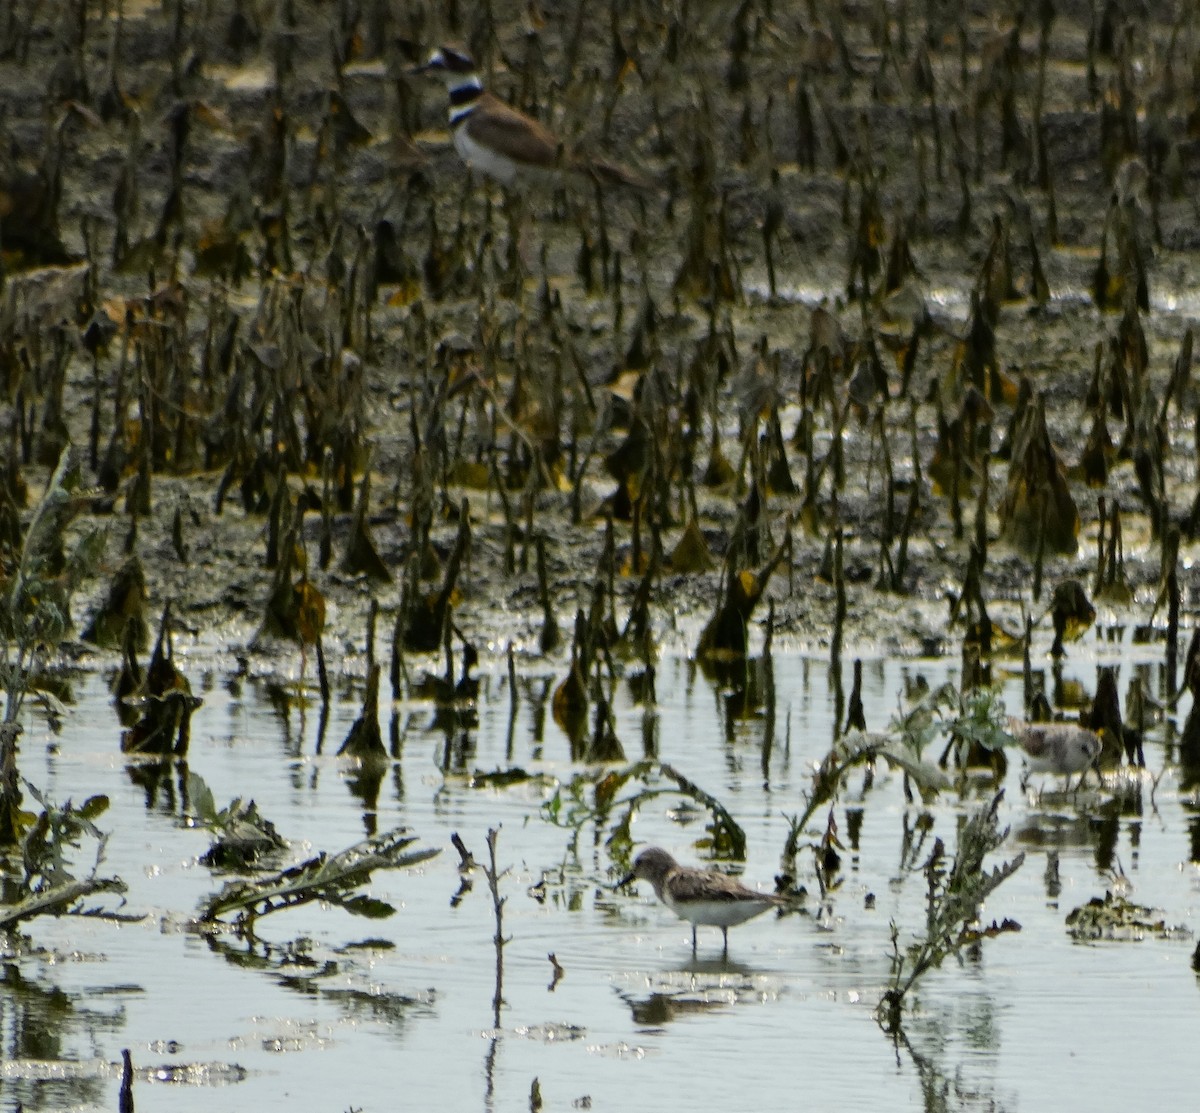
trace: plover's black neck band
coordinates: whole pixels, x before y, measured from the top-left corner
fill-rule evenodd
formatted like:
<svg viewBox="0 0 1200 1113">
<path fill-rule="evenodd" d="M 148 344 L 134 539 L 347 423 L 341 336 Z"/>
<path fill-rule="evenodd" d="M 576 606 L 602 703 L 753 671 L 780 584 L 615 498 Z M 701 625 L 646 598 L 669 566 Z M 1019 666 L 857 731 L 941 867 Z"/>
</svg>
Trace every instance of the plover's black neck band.
<svg viewBox="0 0 1200 1113">
<path fill-rule="evenodd" d="M 477 76 L 472 76 L 465 81 L 455 85 L 449 89 L 449 102 L 452 107 L 460 106 L 472 103 L 479 98 L 483 90 L 482 83 Z"/>
</svg>

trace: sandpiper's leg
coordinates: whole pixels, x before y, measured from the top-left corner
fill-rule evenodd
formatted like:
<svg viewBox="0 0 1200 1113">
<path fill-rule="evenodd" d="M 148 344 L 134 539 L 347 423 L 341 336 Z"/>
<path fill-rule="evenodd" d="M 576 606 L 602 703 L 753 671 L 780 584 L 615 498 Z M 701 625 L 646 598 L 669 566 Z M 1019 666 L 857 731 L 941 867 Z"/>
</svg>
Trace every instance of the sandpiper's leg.
<svg viewBox="0 0 1200 1113">
<path fill-rule="evenodd" d="M 722 926 L 723 942 L 723 958 L 727 958 L 728 945 L 727 926 Z"/>
<path fill-rule="evenodd" d="M 693 946 L 693 956 L 695 956 L 697 949 L 697 943 L 696 926 L 693 922 L 692 928 Z"/>
</svg>

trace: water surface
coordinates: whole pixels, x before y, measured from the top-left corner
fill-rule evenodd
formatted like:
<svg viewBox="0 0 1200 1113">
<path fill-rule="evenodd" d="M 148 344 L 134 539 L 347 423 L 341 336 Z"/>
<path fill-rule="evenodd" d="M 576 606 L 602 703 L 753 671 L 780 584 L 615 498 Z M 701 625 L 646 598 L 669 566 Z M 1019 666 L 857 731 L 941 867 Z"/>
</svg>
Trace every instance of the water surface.
<svg viewBox="0 0 1200 1113">
<path fill-rule="evenodd" d="M 722 960 L 719 930 L 702 928 L 695 958 L 688 927 L 655 902 L 647 884 L 616 894 L 603 830 L 584 827 L 573 856 L 568 833 L 539 815 L 554 783 L 580 772 L 546 702 L 554 677 L 530 668 L 510 735 L 510 695 L 502 669 L 484 679 L 477 729 L 442 728 L 428 704 L 396 706 L 400 754 L 371 795 L 336 749 L 359 710 L 358 682 L 343 681 L 318 754 L 318 709 L 282 702 L 269 683 L 207 675 L 188 760 L 221 805 L 251 795 L 301 859 L 403 824 L 442 854 L 417 869 L 377 874 L 370 892 L 399 906 L 395 917 L 371 922 L 316 904 L 260 919 L 257 942 L 194 932 L 188 918 L 223 879 L 198 863 L 210 836 L 186 820 L 178 769 L 151 781 L 119 753 L 119 730 L 102 677 L 84 676 L 61 735 L 34 723 L 22 741 L 22 773 L 57 801 L 105 792 L 113 803 L 99 825 L 111 834 L 102 870 L 128 882 L 126 910 L 147 914 L 131 926 L 77 918 L 35 920 L 4 954 L 0 1007 L 2 1109 L 116 1109 L 122 1047 L 133 1053 L 136 1107 L 160 1111 L 426 1108 L 528 1110 L 535 1078 L 546 1108 L 788 1108 L 845 1109 L 1139 1107 L 1195 1089 L 1200 996 L 1191 964 L 1194 939 L 1073 942 L 1064 925 L 1067 912 L 1119 883 L 1132 899 L 1160 910 L 1167 923 L 1195 929 L 1200 891 L 1190 826 L 1197 822 L 1195 790 L 1182 792 L 1165 724 L 1146 743 L 1147 767 L 1068 796 L 1043 777 L 1021 791 L 1019 760 L 1010 762 L 1001 817 L 1012 829 L 1004 856 L 1027 851 L 1026 865 L 991 898 L 984 920 L 1016 919 L 1023 930 L 986 942 L 978 955 L 928 976 L 906 1016 L 907 1046 L 883 1035 L 873 1013 L 887 980 L 891 920 L 907 942 L 923 925 L 924 878 L 901 870 L 902 838 L 926 809 L 905 800 L 900 776 L 879 769 L 869 790 L 855 773 L 833 812 L 844 847 L 839 887 L 820 900 L 808 852 L 798 859 L 809 896 L 799 914 L 763 917 L 731 930 L 728 960 Z M 748 834 L 744 880 L 769 889 L 801 794 L 834 735 L 837 707 L 824 660 L 774 653 L 775 716 L 742 707 L 685 659 L 667 658 L 658 669 L 656 708 L 633 704 L 624 688 L 615 710 L 618 733 L 630 762 L 651 750 L 722 801 Z M 866 661 L 863 680 L 868 727 L 882 730 L 900 705 L 906 681 L 954 679 L 955 664 L 942 660 Z M 503 1007 L 494 1025 L 494 908 L 481 870 L 463 894 L 452 832 L 482 861 L 487 829 L 498 826 L 505 933 Z M 661 844 L 694 863 L 706 816 L 668 795 L 642 809 L 632 829 L 637 844 Z M 1094 689 L 1097 663 L 1120 663 L 1123 692 L 1139 647 L 1095 636 L 1073 647 L 1063 675 Z M 952 846 L 958 820 L 991 794 L 978 784 L 929 808 L 935 833 Z M 539 777 L 508 787 L 474 787 L 468 773 L 517 767 Z M 1058 853 L 1061 893 L 1049 895 L 1045 876 L 1048 852 Z M 1020 708 L 1020 675 L 1005 684 L 1009 708 Z M 1152 691 L 1162 678 L 1144 665 Z M 549 953 L 565 971 L 556 982 Z"/>
</svg>

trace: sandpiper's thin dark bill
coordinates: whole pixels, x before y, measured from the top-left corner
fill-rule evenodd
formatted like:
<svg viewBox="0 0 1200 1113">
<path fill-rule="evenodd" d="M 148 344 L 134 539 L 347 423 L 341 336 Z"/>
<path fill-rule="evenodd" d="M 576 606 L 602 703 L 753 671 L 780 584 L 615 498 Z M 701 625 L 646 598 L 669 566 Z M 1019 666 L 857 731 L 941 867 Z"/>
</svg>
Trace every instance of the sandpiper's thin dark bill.
<svg viewBox="0 0 1200 1113">
<path fill-rule="evenodd" d="M 630 873 L 618 883 L 620 888 L 636 879 L 649 880 L 658 899 L 678 916 L 692 924 L 692 944 L 694 953 L 697 947 L 696 926 L 701 925 L 720 927 L 723 938 L 723 954 L 728 950 L 728 928 L 747 921 L 772 908 L 782 907 L 787 903 L 782 897 L 749 889 L 734 878 L 718 872 L 682 866 L 666 851 L 657 847 L 650 847 L 638 854 Z"/>
</svg>

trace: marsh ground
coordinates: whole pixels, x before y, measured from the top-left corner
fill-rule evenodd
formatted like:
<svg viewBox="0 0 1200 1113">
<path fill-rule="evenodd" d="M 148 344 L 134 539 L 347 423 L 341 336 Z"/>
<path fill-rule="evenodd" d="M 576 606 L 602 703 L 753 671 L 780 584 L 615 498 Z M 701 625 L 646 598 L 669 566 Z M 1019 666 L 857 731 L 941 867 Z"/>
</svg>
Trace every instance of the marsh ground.
<svg viewBox="0 0 1200 1113">
<path fill-rule="evenodd" d="M 981 616 L 1018 635 L 1032 615 L 1031 674 L 1063 715 L 1088 707 L 1102 665 L 1164 701 L 1181 679 L 1164 665 L 1163 538 L 1179 527 L 1180 636 L 1195 623 L 1196 393 L 1187 356 L 1197 306 L 1197 31 L 1187 9 L 1146 11 L 1134 3 L 488 3 L 0 3 L 0 369 L 10 429 L 6 494 L 22 522 L 65 444 L 75 445 L 88 493 L 71 528 L 108 527 L 105 555 L 73 605 L 81 631 L 131 554 L 141 563 L 146 588 L 123 603 L 153 621 L 170 600 L 180 661 L 206 703 L 193 722 L 193 756 L 222 800 L 255 785 L 271 815 L 331 850 L 376 824 L 424 824 L 427 839 L 505 819 L 512 839 L 545 800 L 536 787 L 482 797 L 462 781 L 474 763 L 528 763 L 563 784 L 583 769 L 546 714 L 571 661 L 571 625 L 601 586 L 602 611 L 623 627 L 657 537 L 664 559 L 648 576 L 648 631 L 594 677 L 622 746 L 678 762 L 752 816 L 750 873 L 767 880 L 797 796 L 845 715 L 840 682 L 813 682 L 814 661 L 829 658 L 842 589 L 841 654 L 868 659 L 869 725 L 881 729 L 916 671 L 961 680 Z M 531 947 L 562 945 L 562 914 L 586 919 L 574 968 L 616 989 L 618 1016 L 591 986 L 560 1014 L 602 1033 L 569 1063 L 600 1093 L 619 1094 L 647 1047 L 662 1058 L 660 1101 L 696 1067 L 664 1033 L 663 1009 L 716 1052 L 731 1030 L 697 1017 L 782 996 L 791 1023 L 812 1025 L 811 991 L 836 1038 L 824 1054 L 854 1076 L 840 1052 L 873 1023 L 845 1006 L 877 994 L 887 933 L 856 914 L 867 890 L 887 886 L 891 827 L 910 818 L 896 781 L 864 810 L 882 835 L 840 904 L 738 970 L 677 970 L 627 937 L 629 909 L 595 887 L 611 865 L 601 847 L 566 866 L 550 906 L 522 904 L 511 1026 L 449 1004 L 489 979 L 481 901 L 450 925 L 422 900 L 421 937 L 446 930 L 445 944 L 353 963 L 349 996 L 299 987 L 320 1017 L 313 1027 L 288 1004 L 308 944 L 291 937 L 220 967 L 232 1000 L 246 964 L 269 972 L 280 1023 L 214 1021 L 183 1054 L 226 1067 L 240 1048 L 348 1046 L 359 1023 L 418 1074 L 432 1041 L 458 1055 L 468 1037 L 488 1036 L 485 1106 L 523 1107 L 554 1028 Z M 319 751 L 310 662 L 298 695 L 299 652 L 289 637 L 254 639 L 279 572 L 306 577 L 326 600 L 324 647 L 337 692 L 328 737 L 341 738 L 361 701 L 370 603 L 379 603 L 378 656 L 389 658 L 395 615 L 441 581 L 467 501 L 470 539 L 453 602 L 454 637 L 480 650 L 481 726 L 434 719 L 396 759 L 381 802 Z M 886 1041 L 871 1045 L 881 1100 L 936 1106 L 955 1070 L 982 1067 L 987 1099 L 1019 1104 L 1021 1065 L 1064 1014 L 1037 1005 L 1054 969 L 1094 974 L 1093 951 L 1063 941 L 1057 902 L 1030 881 L 1011 908 L 1037 907 L 1038 960 L 969 971 L 978 998 L 932 994 L 919 1050 L 893 1078 Z M 169 880 L 137 891 L 174 925 L 197 897 L 194 839 L 175 772 L 150 791 L 125 766 L 101 690 L 119 652 L 69 640 L 80 704 L 59 723 L 29 715 L 20 771 L 61 796 L 111 790 L 125 869 Z M 409 72 L 442 39 L 468 42 L 494 90 L 554 126 L 569 146 L 628 163 L 656 184 L 643 194 L 568 180 L 507 193 L 464 172 L 446 133 L 444 88 Z M 158 1056 L 170 980 L 204 981 L 212 956 L 157 938 L 152 1008 L 96 1019 L 83 1004 L 102 983 L 85 963 L 65 987 L 45 975 L 54 955 L 78 952 L 69 928 L 5 964 L 27 983 L 30 1039 L 12 1044 L 13 1063 L 112 1061 L 123 1040 Z M 1106 793 L 1041 807 L 1008 788 L 1022 839 L 1061 850 L 1068 883 L 1093 895 L 1139 847 L 1155 792 L 1126 769 Z M 792 541 L 751 621 L 751 653 L 760 653 L 769 599 L 779 683 L 701 677 L 690 664 L 727 574 L 759 567 L 788 535 Z M 1170 777 L 1164 822 L 1139 882 L 1189 922 L 1195 901 L 1192 779 Z M 1048 608 L 1057 583 L 1082 580 L 1100 619 L 1056 668 Z M 1120 986 L 1146 969 L 1126 955 L 1108 962 L 1100 998 L 1060 1000 L 1096 1018 L 1095 1042 L 1121 1031 Z M 530 887 L 559 859 L 559 831 L 534 822 L 519 852 Z M 1171 708 L 1150 724 L 1149 775 L 1175 770 L 1177 725 Z M 1097 577 L 1100 527 L 1119 505 L 1124 566 Z M 40 1023 L 63 992 L 76 1012 L 66 1045 L 43 1045 Z M 372 477 L 367 522 L 379 568 L 352 544 L 363 475 Z M 139 951 L 91 930 L 89 948 L 136 974 Z M 659 707 L 616 680 L 658 661 Z M 517 750 L 506 715 L 508 646 L 522 700 Z M 109 1104 L 116 1081 L 106 1067 L 70 1100 Z M 693 520 L 712 561 L 701 571 L 676 546 Z M 687 843 L 686 810 L 655 821 L 653 837 Z M 919 921 L 919 882 L 908 883 L 887 913 Z M 530 1017 L 538 1050 L 494 1071 L 495 1047 L 526 1047 Z M 33 1066 L 26 1109 L 61 1098 Z M 308 924 L 325 959 L 345 943 L 336 928 Z M 751 1064 L 760 1077 L 787 1049 L 765 1038 Z M 1014 707 L 1025 697 L 999 659 L 992 674 Z M 542 654 L 545 597 L 563 638 Z M 441 659 L 409 648 L 411 674 L 441 670 Z M 261 1054 L 250 1052 L 260 1095 L 275 1086 Z M 416 887 L 457 883 L 442 860 Z M 393 710 L 403 725 L 423 696 L 408 690 Z M 465 1102 L 482 1079 L 466 1072 L 454 1090 Z M 597 957 L 621 937 L 613 976 Z M 628 1010 L 645 1039 L 622 1042 Z M 756 1078 L 734 1070 L 725 1099 Z M 1046 435 L 1025 417 L 1041 398 Z M 1005 991 L 1022 1021 L 1004 1028 Z M 246 743 L 277 740 L 268 762 Z M 234 1054 L 212 1033 L 237 1030 Z M 386 1005 L 364 1020 L 381 982 Z M 974 575 L 980 592 L 953 609 Z"/>
</svg>

